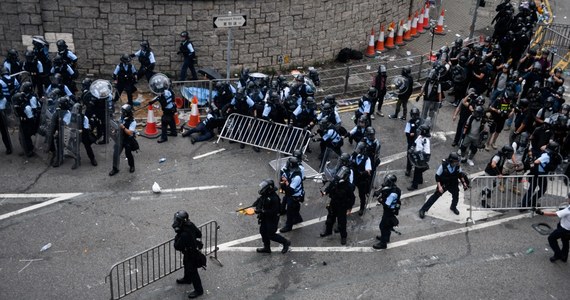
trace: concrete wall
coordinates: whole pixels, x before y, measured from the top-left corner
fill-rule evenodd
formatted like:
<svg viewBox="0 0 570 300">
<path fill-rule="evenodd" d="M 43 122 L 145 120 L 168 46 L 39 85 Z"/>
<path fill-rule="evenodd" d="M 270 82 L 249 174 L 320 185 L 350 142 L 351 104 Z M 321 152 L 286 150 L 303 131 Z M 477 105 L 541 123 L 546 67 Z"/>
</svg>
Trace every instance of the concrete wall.
<svg viewBox="0 0 570 300">
<path fill-rule="evenodd" d="M 285 68 L 310 65 L 334 59 L 340 49 L 346 47 L 364 50 L 372 25 L 377 31 L 380 24 L 405 18 L 411 10 L 421 7 L 422 0 L 361 0 L 357 1 L 335 0 L 207 0 L 203 1 L 145 0 L 2 0 L 0 6 L 3 16 L 0 20 L 0 55 L 5 55 L 7 49 L 14 48 L 22 53 L 31 43 L 31 36 L 41 34 L 53 42 L 63 37 L 79 56 L 79 66 L 81 74 L 110 74 L 122 53 L 130 53 L 137 50 L 142 39 L 148 39 L 157 59 L 157 70 L 172 76 L 177 75 L 182 58 L 177 55 L 180 31 L 188 30 L 196 50 L 200 66 L 211 66 L 225 74 L 226 63 L 227 29 L 213 29 L 213 16 L 227 14 L 228 10 L 235 14 L 246 14 L 248 19 L 247 26 L 233 29 L 232 69 L 237 70 L 246 65 L 252 70 L 279 69 L 278 56 L 286 58 Z"/>
</svg>

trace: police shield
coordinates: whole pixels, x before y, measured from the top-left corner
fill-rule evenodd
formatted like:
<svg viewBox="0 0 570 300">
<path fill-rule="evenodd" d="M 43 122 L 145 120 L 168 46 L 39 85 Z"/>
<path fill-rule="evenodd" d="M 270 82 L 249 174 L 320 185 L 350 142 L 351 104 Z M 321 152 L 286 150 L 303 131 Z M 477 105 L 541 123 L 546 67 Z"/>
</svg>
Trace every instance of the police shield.
<svg viewBox="0 0 570 300">
<path fill-rule="evenodd" d="M 392 90 L 390 91 L 398 95 L 400 95 L 406 93 L 411 88 L 410 85 L 409 81 L 406 77 L 398 75 L 391 78 L 389 86 Z"/>
<path fill-rule="evenodd" d="M 152 92 L 158 95 L 160 95 L 170 88 L 171 84 L 171 82 L 169 78 L 165 75 L 161 73 L 157 73 L 152 76 L 149 81 L 149 87 Z"/>
<path fill-rule="evenodd" d="M 44 97 L 41 99 L 42 103 L 42 109 L 40 115 L 40 121 L 38 129 L 38 134 L 44 139 L 40 139 L 36 146 L 40 149 L 44 150 L 45 152 L 49 151 L 49 147 L 52 141 L 54 132 L 57 131 L 55 127 L 57 122 L 56 118 L 57 105 L 56 99 L 52 97 Z"/>
<path fill-rule="evenodd" d="M 428 161 L 429 163 L 429 156 L 425 153 L 422 151 L 415 151 L 414 149 L 410 149 L 408 152 L 408 158 L 410 162 L 414 167 L 421 168 L 428 168 L 429 166 Z"/>
<path fill-rule="evenodd" d="M 64 156 L 74 159 L 74 168 L 80 164 L 80 154 L 81 132 L 83 126 L 83 122 L 84 118 L 81 112 L 81 105 L 77 103 L 73 105 L 73 106 L 70 112 L 64 118 L 62 123 L 63 125 L 63 132 L 64 136 L 62 148 L 64 151 Z"/>
<path fill-rule="evenodd" d="M 109 123 L 109 135 L 111 138 L 115 143 L 115 147 L 118 149 L 122 149 L 123 141 L 123 135 L 121 130 L 119 126 L 120 126 L 120 122 L 116 120 L 110 120 Z M 120 155 L 114 155 L 113 158 L 113 166 L 119 166 L 120 162 Z"/>
<path fill-rule="evenodd" d="M 103 137 L 103 142 L 108 144 L 109 130 L 108 123 L 114 111 L 113 96 L 113 85 L 107 80 L 99 79 L 90 84 L 89 91 L 94 98 L 92 106 L 93 109 L 88 112 L 87 116 L 89 119 L 93 130 L 97 139 Z"/>
</svg>

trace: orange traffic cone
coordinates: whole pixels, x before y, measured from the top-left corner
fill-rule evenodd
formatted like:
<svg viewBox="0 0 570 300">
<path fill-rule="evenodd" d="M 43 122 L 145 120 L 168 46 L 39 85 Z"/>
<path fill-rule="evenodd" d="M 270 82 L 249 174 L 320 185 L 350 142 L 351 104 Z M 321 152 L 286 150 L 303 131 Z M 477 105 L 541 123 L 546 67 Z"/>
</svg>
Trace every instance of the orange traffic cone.
<svg viewBox="0 0 570 300">
<path fill-rule="evenodd" d="M 424 22 L 423 27 L 425 30 L 429 30 L 431 27 L 429 13 L 430 8 L 429 1 L 426 5 L 424 16 Z"/>
<path fill-rule="evenodd" d="M 404 26 L 403 21 L 400 21 L 398 29 L 398 31 L 395 42 L 396 45 L 401 46 L 405 45 L 405 43 L 403 39 Z"/>
<path fill-rule="evenodd" d="M 196 96 L 194 96 L 192 100 L 191 107 L 191 113 L 188 121 L 186 125 L 191 128 L 195 128 L 199 123 L 200 121 L 200 117 L 198 109 L 198 101 Z"/>
<path fill-rule="evenodd" d="M 434 51 L 430 51 L 430 55 L 429 53 L 428 57 L 431 62 L 435 62 L 437 59 L 436 52 Z"/>
<path fill-rule="evenodd" d="M 422 8 L 421 12 L 420 12 L 418 21 L 417 30 L 418 33 L 423 33 L 425 32 L 424 28 L 425 20 L 424 21 L 425 8 Z"/>
<path fill-rule="evenodd" d="M 145 129 L 141 135 L 142 136 L 148 138 L 157 138 L 160 134 L 160 133 L 157 128 L 152 105 L 148 105 L 147 123 L 146 124 Z"/>
<path fill-rule="evenodd" d="M 444 20 L 444 11 L 443 7 L 442 7 L 440 16 L 439 16 L 436 28 L 435 27 L 434 33 L 438 35 L 443 35 L 447 34 L 444 32 L 443 24 Z"/>
<path fill-rule="evenodd" d="M 411 29 L 411 37 L 418 37 L 419 35 L 418 30 L 417 32 L 418 22 L 418 12 L 416 11 L 415 15 L 412 22 Z"/>
<path fill-rule="evenodd" d="M 372 27 L 371 32 L 371 34 L 369 40 L 367 49 L 365 55 L 368 57 L 373 57 L 376 55 L 375 50 L 375 44 L 374 46 L 375 40 L 374 34 L 374 30 Z"/>
<path fill-rule="evenodd" d="M 183 107 L 184 103 L 184 99 L 180 97 L 176 97 L 175 100 L 175 102 L 177 109 L 181 109 Z"/>
<path fill-rule="evenodd" d="M 411 29 L 412 25 L 412 18 L 413 17 L 409 16 L 406 24 L 407 28 L 405 29 L 407 29 L 404 33 L 403 39 L 406 41 L 411 41 L 412 39 L 412 33 Z"/>
<path fill-rule="evenodd" d="M 175 112 L 174 117 L 174 119 L 176 127 L 180 126 L 181 122 L 179 118 L 179 113 L 177 112 Z"/>
<path fill-rule="evenodd" d="M 381 25 L 378 39 L 376 45 L 376 51 L 378 52 L 385 51 L 384 44 L 384 25 Z"/>
<path fill-rule="evenodd" d="M 385 47 L 389 49 L 393 49 L 395 48 L 394 41 L 394 26 L 396 25 L 392 21 L 388 28 L 389 33 L 385 45 Z"/>
</svg>

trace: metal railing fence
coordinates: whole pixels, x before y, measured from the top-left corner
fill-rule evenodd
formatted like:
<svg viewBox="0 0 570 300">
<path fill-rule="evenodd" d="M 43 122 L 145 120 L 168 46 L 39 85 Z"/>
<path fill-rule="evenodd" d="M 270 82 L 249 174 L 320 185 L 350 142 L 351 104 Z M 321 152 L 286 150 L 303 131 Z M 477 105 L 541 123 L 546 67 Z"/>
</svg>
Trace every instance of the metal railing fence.
<svg viewBox="0 0 570 300">
<path fill-rule="evenodd" d="M 120 299 L 162 278 L 175 272 L 183 267 L 183 254 L 174 249 L 174 239 L 165 242 L 130 257 L 113 265 L 105 279 L 105 281 L 110 283 L 111 300 Z M 215 260 L 221 265 L 217 257 L 218 245 L 218 233 L 219 227 L 216 221 L 210 221 L 203 224 L 198 227 L 202 233 L 202 242 L 204 246 L 201 251 L 205 255 Z"/>
<path fill-rule="evenodd" d="M 560 204 L 564 202 L 570 189 L 568 185 L 568 177 L 562 174 L 539 175 L 538 176 L 528 175 L 512 175 L 499 177 L 495 176 L 477 176 L 471 180 L 470 199 L 470 219 L 473 211 L 482 210 L 495 210 L 493 211 L 539 208 L 558 208 Z M 546 186 L 545 190 L 540 189 Z M 533 186 L 535 190 L 530 190 Z"/>
</svg>

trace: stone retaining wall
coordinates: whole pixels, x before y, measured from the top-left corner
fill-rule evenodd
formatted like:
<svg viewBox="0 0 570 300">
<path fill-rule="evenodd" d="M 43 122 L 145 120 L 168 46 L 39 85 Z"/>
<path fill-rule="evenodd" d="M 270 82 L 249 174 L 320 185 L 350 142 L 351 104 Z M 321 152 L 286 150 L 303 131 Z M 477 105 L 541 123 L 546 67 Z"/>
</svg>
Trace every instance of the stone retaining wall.
<svg viewBox="0 0 570 300">
<path fill-rule="evenodd" d="M 63 37 L 79 57 L 80 74 L 110 74 L 122 53 L 130 53 L 137 50 L 142 39 L 148 39 L 157 59 L 157 70 L 174 77 L 178 74 L 182 59 L 177 55 L 180 31 L 188 30 L 197 52 L 200 66 L 211 66 L 225 75 L 226 63 L 227 29 L 213 29 L 213 17 L 229 12 L 247 15 L 247 26 L 232 29 L 232 67 L 234 71 L 246 66 L 253 70 L 279 69 L 278 56 L 285 58 L 284 68 L 313 65 L 334 59 L 339 50 L 345 47 L 364 50 L 372 26 L 378 31 L 379 24 L 402 19 L 420 7 L 423 0 L 361 0 L 357 1 L 335 0 L 241 0 L 200 0 L 190 1 L 158 0 L 113 0 L 2 0 L 0 6 L 3 16 L 0 20 L 0 55 L 5 55 L 7 49 L 16 48 L 21 54 L 31 43 L 31 36 L 39 34 L 52 41 L 52 50 L 55 51 L 54 41 Z"/>
</svg>

